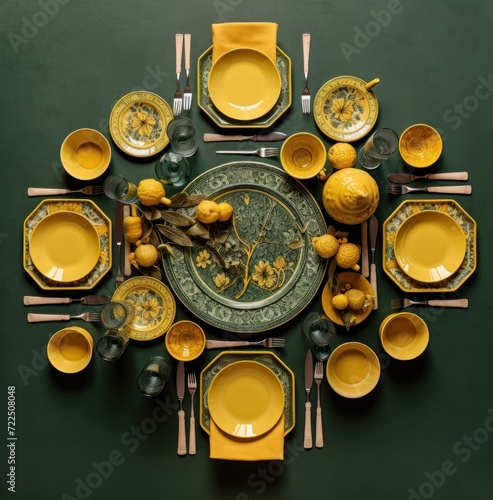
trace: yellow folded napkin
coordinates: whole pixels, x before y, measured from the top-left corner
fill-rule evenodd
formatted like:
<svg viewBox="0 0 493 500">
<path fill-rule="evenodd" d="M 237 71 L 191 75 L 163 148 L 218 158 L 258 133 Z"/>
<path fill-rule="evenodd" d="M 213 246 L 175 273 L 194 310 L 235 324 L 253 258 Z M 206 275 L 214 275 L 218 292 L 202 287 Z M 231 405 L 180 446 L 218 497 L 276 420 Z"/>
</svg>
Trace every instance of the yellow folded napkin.
<svg viewBox="0 0 493 500">
<path fill-rule="evenodd" d="M 271 460 L 282 460 L 284 457 L 284 414 L 283 414 L 272 430 L 257 438 L 245 439 L 241 439 L 235 438 L 225 433 L 217 426 L 212 418 L 210 422 L 210 458 L 215 459 L 246 461 Z"/>
<path fill-rule="evenodd" d="M 258 22 L 240 22 L 236 23 L 224 23 L 212 24 L 212 39 L 213 43 L 212 64 L 214 65 L 219 57 L 230 50 L 240 48 L 248 48 L 257 50 L 263 53 L 272 60 L 275 65 L 276 61 L 277 33 L 278 27 L 278 23 Z"/>
</svg>

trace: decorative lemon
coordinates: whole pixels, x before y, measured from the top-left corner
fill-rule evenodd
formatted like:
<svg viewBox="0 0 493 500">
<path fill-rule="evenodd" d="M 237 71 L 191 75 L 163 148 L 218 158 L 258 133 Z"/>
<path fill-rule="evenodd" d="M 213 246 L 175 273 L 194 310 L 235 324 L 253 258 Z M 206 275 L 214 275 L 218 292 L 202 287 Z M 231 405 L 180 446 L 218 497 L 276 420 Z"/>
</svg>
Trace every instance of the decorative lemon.
<svg viewBox="0 0 493 500">
<path fill-rule="evenodd" d="M 201 222 L 206 224 L 213 223 L 219 220 L 220 214 L 220 210 L 219 206 L 216 202 L 209 200 L 204 200 L 199 203 L 196 209 L 196 218 Z"/>
<path fill-rule="evenodd" d="M 145 179 L 141 180 L 138 186 L 137 193 L 140 203 L 145 206 L 149 206 L 161 204 L 167 205 L 171 205 L 171 200 L 165 197 L 165 191 L 164 187 L 160 182 L 155 179 Z"/>
<path fill-rule="evenodd" d="M 218 220 L 221 221 L 226 221 L 230 219 L 233 213 L 233 208 L 229 203 L 225 202 L 222 202 L 218 204 L 219 212 L 219 216 Z"/>
<path fill-rule="evenodd" d="M 145 267 L 149 267 L 153 266 L 156 262 L 159 256 L 159 252 L 157 248 L 151 244 L 142 244 L 137 246 L 134 252 L 129 255 L 129 259 L 134 265 L 136 261 L 139 266 Z"/>
<path fill-rule="evenodd" d="M 341 169 L 354 167 L 356 163 L 357 158 L 357 154 L 355 148 L 351 144 L 347 143 L 342 143 L 340 142 L 335 144 L 329 149 L 328 154 L 328 158 L 333 168 L 338 170 Z"/>
<path fill-rule="evenodd" d="M 344 294 L 341 293 L 333 296 L 331 301 L 333 308 L 339 310 L 343 310 L 347 308 L 349 303 L 348 297 Z"/>
<path fill-rule="evenodd" d="M 345 295 L 348 299 L 348 305 L 351 309 L 358 310 L 362 308 L 366 301 L 366 297 L 364 293 L 360 290 L 353 288 L 346 291 Z"/>
<path fill-rule="evenodd" d="M 335 258 L 338 266 L 342 268 L 350 268 L 357 272 L 360 268 L 358 263 L 360 256 L 361 251 L 359 246 L 353 243 L 345 243 L 341 244 Z"/>
<path fill-rule="evenodd" d="M 328 234 L 322 234 L 324 235 L 313 237 L 312 239 L 312 243 L 318 255 L 323 258 L 330 258 L 334 256 L 337 252 L 339 248 L 339 242 L 335 236 Z"/>
</svg>

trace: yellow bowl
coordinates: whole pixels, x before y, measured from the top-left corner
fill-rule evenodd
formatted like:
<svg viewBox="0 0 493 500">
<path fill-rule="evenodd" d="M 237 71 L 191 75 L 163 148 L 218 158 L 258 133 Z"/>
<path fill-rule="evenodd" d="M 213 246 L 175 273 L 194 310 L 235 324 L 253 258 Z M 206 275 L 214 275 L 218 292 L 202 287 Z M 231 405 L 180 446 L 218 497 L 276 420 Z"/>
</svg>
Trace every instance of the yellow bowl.
<svg viewBox="0 0 493 500">
<path fill-rule="evenodd" d="M 166 347 L 171 356 L 180 361 L 190 361 L 195 359 L 201 355 L 205 348 L 206 338 L 204 331 L 199 325 L 191 321 L 183 320 L 173 324 L 166 333 L 165 342 Z"/>
<path fill-rule="evenodd" d="M 310 133 L 302 132 L 289 136 L 284 142 L 281 148 L 280 155 L 280 161 L 285 171 L 292 177 L 299 179 L 308 179 L 317 176 L 324 168 L 327 158 L 327 153 L 324 143 L 316 136 Z"/>
<path fill-rule="evenodd" d="M 399 150 L 402 158 L 409 166 L 417 168 L 425 168 L 430 166 L 437 161 L 441 154 L 443 145 L 440 134 L 431 126 L 424 124 L 416 124 L 407 128 L 401 135 L 399 142 Z"/>
<path fill-rule="evenodd" d="M 382 322 L 379 328 L 379 334 L 380 340 L 385 351 L 392 357 L 399 360 L 410 360 L 419 356 L 427 347 L 429 340 L 429 330 L 424 320 L 415 314 L 406 312 L 399 312 L 387 316 Z"/>
<path fill-rule="evenodd" d="M 47 346 L 47 355 L 50 362 L 54 368 L 64 373 L 77 373 L 84 369 L 89 363 L 92 357 L 93 347 L 94 342 L 90 333 L 86 330 L 80 327 L 73 326 L 62 329 L 55 333 L 50 339 Z"/>
<path fill-rule="evenodd" d="M 331 354 L 328 360 L 326 368 L 327 379 L 332 389 L 338 394 L 344 397 L 352 399 L 362 397 L 371 392 L 376 386 L 380 377 L 381 370 L 379 360 L 374 351 L 366 345 L 358 342 L 347 342 L 338 346 Z"/>
<path fill-rule="evenodd" d="M 75 131 L 68 135 L 62 144 L 60 152 L 61 162 L 65 170 L 73 177 L 80 180 L 92 180 L 102 175 L 109 166 L 111 158 L 111 148 L 107 139 L 99 132 L 95 130 L 87 128 L 83 128 Z"/>
</svg>

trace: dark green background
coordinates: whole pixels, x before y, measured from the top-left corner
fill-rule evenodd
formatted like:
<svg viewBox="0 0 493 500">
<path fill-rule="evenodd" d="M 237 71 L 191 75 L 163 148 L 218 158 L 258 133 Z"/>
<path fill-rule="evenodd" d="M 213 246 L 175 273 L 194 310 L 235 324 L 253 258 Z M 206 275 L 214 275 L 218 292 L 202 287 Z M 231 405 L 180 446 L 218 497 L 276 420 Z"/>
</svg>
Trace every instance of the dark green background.
<svg viewBox="0 0 493 500">
<path fill-rule="evenodd" d="M 16 494 L 19 499 L 134 498 L 298 499 L 308 495 L 336 499 L 382 498 L 391 500 L 411 498 L 411 487 L 423 499 L 491 499 L 493 454 L 492 418 L 493 337 L 490 326 L 492 296 L 491 247 L 491 118 L 493 109 L 492 40 L 493 3 L 481 1 L 416 1 L 250 0 L 44 1 L 2 0 L 0 4 L 1 44 L 0 90 L 3 211 L 0 224 L 1 290 L 1 387 L 0 438 L 3 443 L 0 458 L 2 477 L 7 473 L 7 386 L 15 384 L 17 405 Z M 313 95 L 328 79 L 346 74 L 369 80 L 379 76 L 381 83 L 374 89 L 381 107 L 377 127 L 390 127 L 401 133 L 409 124 L 426 122 L 441 130 L 445 145 L 438 171 L 469 170 L 474 194 L 455 198 L 478 223 L 478 268 L 458 294 L 470 300 L 469 310 L 412 310 L 426 319 L 432 332 L 428 351 L 417 361 L 403 364 L 387 359 L 378 341 L 378 328 L 399 290 L 381 271 L 380 247 L 378 249 L 380 308 L 348 335 L 340 329 L 335 345 L 351 339 L 369 344 L 380 356 L 383 369 L 378 387 L 369 397 L 352 401 L 337 397 L 324 381 L 323 404 L 326 444 L 322 450 L 301 451 L 303 432 L 303 360 L 307 345 L 302 338 L 298 318 L 270 333 L 287 338 L 287 347 L 278 354 L 295 371 L 298 425 L 287 438 L 286 462 L 236 463 L 209 460 L 207 435 L 199 428 L 197 456 L 176 456 L 177 426 L 174 383 L 158 398 L 173 409 L 166 421 L 156 401 L 143 398 L 135 388 L 135 376 L 147 356 L 166 353 L 161 339 L 147 344 L 132 344 L 119 363 L 107 364 L 96 356 L 84 374 L 66 377 L 52 370 L 44 358 L 47 339 L 61 324 L 27 324 L 22 295 L 42 292 L 22 268 L 22 223 L 40 201 L 26 196 L 27 186 L 79 186 L 66 177 L 59 162 L 59 146 L 68 133 L 83 126 L 99 129 L 109 138 L 107 124 L 111 107 L 124 93 L 143 88 L 158 93 L 171 103 L 174 90 L 174 33 L 192 33 L 193 85 L 196 81 L 195 61 L 211 44 L 211 22 L 272 21 L 279 23 L 278 43 L 293 62 L 293 106 L 274 127 L 289 134 L 303 130 L 319 134 L 328 147 L 332 143 L 319 133 L 312 116 L 302 116 L 299 97 L 303 86 L 301 34 L 312 33 L 310 85 Z M 154 175 L 153 160 L 136 161 L 114 148 L 109 172 L 120 173 L 135 181 Z M 373 174 L 383 195 L 376 214 L 382 223 L 402 200 L 384 195 L 385 174 L 403 169 L 397 153 Z M 214 154 L 217 145 L 202 143 L 192 162 L 195 175 L 224 161 Z M 217 127 L 197 108 L 196 95 L 190 115 L 201 134 Z M 44 311 L 80 313 L 85 308 L 75 304 L 66 307 L 45 306 Z M 115 269 L 97 287 L 94 292 L 111 293 Z M 207 352 L 191 367 L 198 373 L 218 352 Z M 100 197 L 97 204 L 112 218 L 114 204 Z M 306 182 L 319 203 L 322 183 Z M 360 47 L 345 58 L 341 43 Z M 102 333 L 98 325 L 82 324 L 97 337 Z M 310 305 L 310 310 L 321 310 L 319 293 Z M 179 304 L 177 318 L 193 317 Z M 221 333 L 205 325 L 208 335 L 220 337 Z M 81 481 L 98 487 L 76 490 Z M 115 465 L 95 471 L 111 459 Z M 436 473 L 444 468 L 451 474 Z"/>
</svg>

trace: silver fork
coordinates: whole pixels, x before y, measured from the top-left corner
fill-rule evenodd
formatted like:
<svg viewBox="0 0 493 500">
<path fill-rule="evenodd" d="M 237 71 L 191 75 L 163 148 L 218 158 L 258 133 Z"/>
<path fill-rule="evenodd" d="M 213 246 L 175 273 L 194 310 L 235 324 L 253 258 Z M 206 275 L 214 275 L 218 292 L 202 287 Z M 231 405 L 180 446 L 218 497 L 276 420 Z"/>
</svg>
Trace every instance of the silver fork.
<svg viewBox="0 0 493 500">
<path fill-rule="evenodd" d="M 192 98 L 192 90 L 189 84 L 190 63 L 191 49 L 191 34 L 184 34 L 185 59 L 186 82 L 184 90 L 183 99 L 184 110 L 190 110 L 191 106 Z"/>
<path fill-rule="evenodd" d="M 194 373 L 189 373 L 187 380 L 187 385 L 191 400 L 190 428 L 189 429 L 189 455 L 196 455 L 196 433 L 195 428 L 194 405 L 194 396 L 196 392 L 197 386 L 197 382 L 196 377 Z"/>
<path fill-rule="evenodd" d="M 278 156 L 280 153 L 280 148 L 261 148 L 256 150 L 242 151 L 241 150 L 235 151 L 227 151 L 223 150 L 219 151 L 216 151 L 216 154 L 227 154 L 250 155 L 256 155 L 263 158 Z"/>
<path fill-rule="evenodd" d="M 62 195 L 76 193 L 82 193 L 86 195 L 99 195 L 104 193 L 103 186 L 87 186 L 79 190 L 71 190 L 64 188 L 37 188 L 29 187 L 27 191 L 28 196 L 32 197 L 37 196 L 41 196 Z"/>
<path fill-rule="evenodd" d="M 261 345 L 265 347 L 272 348 L 279 348 L 285 346 L 285 339 L 277 338 L 267 338 L 263 340 L 255 342 L 247 341 L 232 341 L 210 340 L 206 340 L 206 348 L 209 349 L 227 347 L 237 347 L 248 346 Z"/>
<path fill-rule="evenodd" d="M 309 59 L 310 46 L 310 42 L 311 38 L 310 34 L 302 34 L 303 50 L 303 60 L 304 70 L 305 84 L 304 88 L 302 92 L 302 111 L 305 115 L 310 113 L 310 92 L 308 88 Z"/>
<path fill-rule="evenodd" d="M 316 421 L 316 447 L 320 448 L 324 446 L 323 433 L 322 419 L 321 400 L 320 389 L 321 383 L 323 379 L 323 362 L 319 361 L 315 363 L 314 375 L 314 379 L 316 383 L 317 387 L 317 398 Z"/>
<path fill-rule="evenodd" d="M 386 192 L 390 194 L 396 195 L 417 192 L 437 193 L 448 194 L 471 194 L 472 190 L 472 185 L 454 186 L 434 186 L 430 187 L 414 188 L 404 185 L 391 184 L 386 186 Z"/>
<path fill-rule="evenodd" d="M 87 322 L 96 322 L 100 321 L 100 312 L 86 312 L 75 316 L 59 314 L 48 314 L 30 313 L 26 316 L 29 323 L 39 322 L 58 321 L 67 321 L 73 319 L 81 319 Z"/>
<path fill-rule="evenodd" d="M 176 83 L 177 87 L 174 95 L 173 108 L 173 113 L 175 117 L 180 115 L 182 107 L 182 95 L 180 89 L 181 62 L 183 49 L 183 34 L 175 34 L 176 50 Z"/>
<path fill-rule="evenodd" d="M 391 300 L 391 309 L 400 309 L 409 307 L 415 305 L 421 305 L 435 307 L 445 307 L 464 308 L 468 308 L 468 299 L 438 299 L 423 301 L 414 301 L 407 298 L 397 298 Z"/>
</svg>

